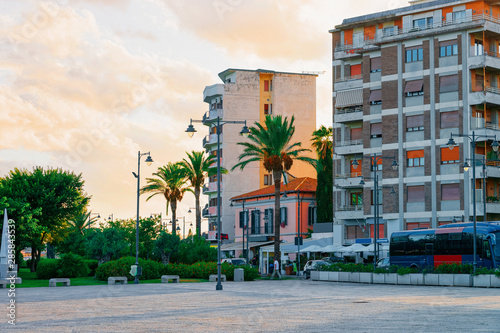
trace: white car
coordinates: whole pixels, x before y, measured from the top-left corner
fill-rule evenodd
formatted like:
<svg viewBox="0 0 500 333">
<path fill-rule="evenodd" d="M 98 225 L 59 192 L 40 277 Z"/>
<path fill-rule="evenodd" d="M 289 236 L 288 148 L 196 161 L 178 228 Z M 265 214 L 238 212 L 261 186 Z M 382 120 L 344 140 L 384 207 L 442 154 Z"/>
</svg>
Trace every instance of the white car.
<svg viewBox="0 0 500 333">
<path fill-rule="evenodd" d="M 246 259 L 240 258 L 225 258 L 227 259 L 222 259 L 222 263 L 228 263 L 228 264 L 237 266 L 246 265 Z"/>
</svg>

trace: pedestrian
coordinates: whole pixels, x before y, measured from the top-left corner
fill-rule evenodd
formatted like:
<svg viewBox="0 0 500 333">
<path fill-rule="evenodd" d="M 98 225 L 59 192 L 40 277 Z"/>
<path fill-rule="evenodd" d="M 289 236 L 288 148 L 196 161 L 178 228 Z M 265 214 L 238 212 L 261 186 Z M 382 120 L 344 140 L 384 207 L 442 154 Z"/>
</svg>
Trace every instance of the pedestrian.
<svg viewBox="0 0 500 333">
<path fill-rule="evenodd" d="M 254 256 L 251 261 L 253 267 L 256 268 L 257 266 L 257 256 Z"/>
<path fill-rule="evenodd" d="M 281 279 L 280 266 L 279 262 L 278 262 L 277 258 L 275 258 L 274 263 L 274 268 L 273 272 L 271 276 L 271 279 L 273 279 L 276 273 L 278 275 L 279 279 Z"/>
<path fill-rule="evenodd" d="M 297 267 L 296 262 L 293 262 L 293 271 L 295 275 L 298 275 Z"/>
</svg>

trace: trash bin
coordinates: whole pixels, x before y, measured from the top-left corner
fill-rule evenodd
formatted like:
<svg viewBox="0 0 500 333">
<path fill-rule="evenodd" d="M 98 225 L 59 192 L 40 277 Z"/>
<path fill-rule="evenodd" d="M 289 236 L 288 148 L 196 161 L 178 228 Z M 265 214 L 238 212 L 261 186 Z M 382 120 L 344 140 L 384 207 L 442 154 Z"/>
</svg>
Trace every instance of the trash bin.
<svg viewBox="0 0 500 333">
<path fill-rule="evenodd" d="M 272 274 L 274 270 L 274 264 L 272 263 L 270 264 L 269 265 L 269 274 Z"/>
<path fill-rule="evenodd" d="M 293 273 L 293 266 L 291 265 L 287 265 L 289 266 L 285 266 L 285 274 L 288 275 L 292 275 Z"/>
<path fill-rule="evenodd" d="M 234 282 L 243 282 L 244 280 L 244 269 L 240 268 L 238 268 L 234 270 Z"/>
</svg>

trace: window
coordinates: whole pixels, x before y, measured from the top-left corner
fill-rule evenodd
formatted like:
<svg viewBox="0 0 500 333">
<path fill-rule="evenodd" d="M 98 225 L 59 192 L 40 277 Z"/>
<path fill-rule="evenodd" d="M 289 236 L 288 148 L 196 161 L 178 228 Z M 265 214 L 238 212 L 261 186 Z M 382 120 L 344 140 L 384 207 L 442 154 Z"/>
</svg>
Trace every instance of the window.
<svg viewBox="0 0 500 333">
<path fill-rule="evenodd" d="M 455 128 L 459 126 L 459 116 L 458 111 L 452 111 L 450 112 L 444 112 L 440 114 L 440 118 L 441 128 Z"/>
<path fill-rule="evenodd" d="M 383 238 L 385 237 L 384 232 L 384 224 L 380 223 L 380 219 L 379 222 L 378 229 L 378 239 Z M 373 238 L 374 238 L 375 225 L 370 225 L 370 237 Z"/>
<path fill-rule="evenodd" d="M 418 186 L 407 186 L 407 202 L 424 202 L 425 200 L 425 187 L 424 185 L 420 185 Z"/>
<path fill-rule="evenodd" d="M 272 114 L 272 104 L 264 104 L 264 114 L 269 115 L 267 114 Z"/>
<path fill-rule="evenodd" d="M 446 41 L 439 43 L 440 47 L 439 54 L 440 57 L 445 57 L 449 56 L 458 55 L 458 49 L 457 40 L 449 40 L 451 41 Z"/>
<path fill-rule="evenodd" d="M 265 221 L 264 229 L 265 227 L 264 233 L 272 233 L 272 228 L 274 224 L 274 209 L 270 208 L 269 209 L 265 209 L 264 214 L 264 223 Z"/>
<path fill-rule="evenodd" d="M 356 64 L 358 65 L 351 65 L 350 69 L 351 73 L 350 72 L 351 77 L 357 76 L 361 75 L 361 64 Z"/>
<path fill-rule="evenodd" d="M 281 220 L 280 222 L 281 224 L 286 226 L 288 224 L 287 221 L 287 207 L 281 207 L 280 210 Z"/>
<path fill-rule="evenodd" d="M 272 80 L 264 80 L 264 91 L 272 91 Z"/>
<path fill-rule="evenodd" d="M 416 150 L 412 151 L 407 151 L 407 167 L 419 167 L 424 166 L 424 150 Z"/>
<path fill-rule="evenodd" d="M 465 20 L 466 16 L 466 12 L 464 9 L 463 11 L 459 11 L 455 12 L 452 13 L 452 17 L 453 21 L 459 21 L 458 23 L 466 21 Z"/>
<path fill-rule="evenodd" d="M 272 174 L 265 174 L 264 177 L 264 185 L 273 185 L 273 181 Z"/>
<path fill-rule="evenodd" d="M 315 205 L 314 207 L 309 206 L 308 209 L 308 225 L 311 226 L 315 223 L 316 223 L 316 209 Z"/>
<path fill-rule="evenodd" d="M 371 134 L 371 138 L 378 138 L 382 137 L 382 123 L 375 123 L 370 125 Z"/>
<path fill-rule="evenodd" d="M 396 34 L 396 27 L 392 26 L 391 27 L 387 27 L 383 28 L 383 33 L 384 37 L 387 37 L 392 36 Z"/>
<path fill-rule="evenodd" d="M 260 210 L 253 210 L 251 216 L 251 234 L 260 234 Z"/>
<path fill-rule="evenodd" d="M 239 214 L 239 222 L 240 228 L 244 228 L 245 222 L 245 215 L 246 217 L 247 224 L 249 220 L 248 210 L 244 210 L 246 211 L 240 211 Z"/>
<path fill-rule="evenodd" d="M 350 193 L 351 197 L 351 205 L 353 206 L 362 205 L 363 203 L 363 201 L 362 197 L 363 193 L 361 191 L 359 192 L 352 192 Z"/>
<path fill-rule="evenodd" d="M 477 56 L 483 55 L 483 41 L 481 40 L 475 39 L 474 50 L 474 55 Z"/>
<path fill-rule="evenodd" d="M 424 115 L 418 115 L 414 116 L 409 116 L 406 118 L 407 122 L 407 132 L 423 131 L 424 129 Z"/>
<path fill-rule="evenodd" d="M 440 83 L 439 92 L 442 93 L 458 91 L 459 84 L 458 83 L 458 78 L 459 80 L 458 74 L 453 75 L 443 76 L 439 77 L 439 85 Z"/>
<path fill-rule="evenodd" d="M 381 72 L 381 57 L 377 57 L 375 58 L 371 58 L 370 61 L 370 72 L 373 73 L 377 72 Z"/>
<path fill-rule="evenodd" d="M 406 81 L 405 88 L 404 93 L 405 93 L 407 97 L 415 96 L 419 96 L 423 95 L 423 79 L 421 80 Z"/>
<path fill-rule="evenodd" d="M 430 227 L 430 223 L 428 222 L 409 222 L 408 221 L 406 230 L 411 230 L 419 228 L 419 229 L 424 228 L 428 228 Z"/>
<path fill-rule="evenodd" d="M 460 162 L 459 151 L 459 147 L 453 147 L 455 148 L 451 150 L 447 147 L 443 147 L 445 148 L 441 148 L 441 164 L 451 164 L 458 163 Z"/>
<path fill-rule="evenodd" d="M 433 17 L 427 17 L 429 18 L 424 18 L 413 20 L 413 28 L 420 29 L 418 30 L 432 28 L 433 22 Z"/>
<path fill-rule="evenodd" d="M 346 235 L 346 239 L 352 239 L 363 238 L 365 237 L 365 233 L 363 228 L 361 226 L 357 225 L 353 225 L 351 226 L 345 226 Z"/>
<path fill-rule="evenodd" d="M 370 170 L 373 171 L 382 171 L 383 167 L 383 163 L 382 165 L 383 160 L 384 159 L 380 158 L 377 160 L 376 167 L 374 165 L 374 160 L 375 159 L 371 158 Z"/>
<path fill-rule="evenodd" d="M 422 46 L 417 46 L 419 47 L 407 48 L 406 51 L 406 63 L 420 61 L 424 60 L 423 59 L 423 50 Z"/>
<path fill-rule="evenodd" d="M 209 206 L 212 207 L 217 206 L 217 198 L 211 198 L 209 202 Z"/>
<path fill-rule="evenodd" d="M 460 200 L 460 186 L 457 182 L 456 184 L 442 184 L 441 187 L 441 200 L 445 201 L 446 200 Z"/>
<path fill-rule="evenodd" d="M 362 138 L 362 128 L 360 127 L 356 128 L 351 128 L 350 131 L 351 140 L 361 140 Z"/>
<path fill-rule="evenodd" d="M 370 105 L 380 105 L 382 102 L 382 93 L 381 89 L 376 89 L 378 90 L 372 90 L 370 93 L 370 97 L 369 99 Z"/>
</svg>

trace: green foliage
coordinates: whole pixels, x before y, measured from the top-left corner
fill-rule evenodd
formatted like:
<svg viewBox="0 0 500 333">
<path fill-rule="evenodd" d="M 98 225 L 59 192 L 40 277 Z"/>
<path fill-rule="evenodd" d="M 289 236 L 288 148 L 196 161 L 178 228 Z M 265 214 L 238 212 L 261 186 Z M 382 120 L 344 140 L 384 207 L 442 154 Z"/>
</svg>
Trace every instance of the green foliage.
<svg viewBox="0 0 500 333">
<path fill-rule="evenodd" d="M 191 236 L 181 241 L 179 246 L 179 250 L 175 257 L 175 261 L 186 264 L 193 264 L 200 261 L 206 262 L 213 261 L 217 261 L 217 249 L 210 247 L 210 244 L 205 238 L 197 236 Z"/>
<path fill-rule="evenodd" d="M 333 145 L 332 141 L 333 129 L 330 127 L 321 126 L 319 129 L 313 132 L 312 144 L 316 151 L 317 155 L 316 169 L 317 173 L 317 187 L 316 192 L 317 214 L 317 223 L 333 222 Z"/>
<path fill-rule="evenodd" d="M 59 260 L 57 259 L 43 259 L 38 262 L 36 273 L 38 279 L 48 279 L 58 277 L 58 272 Z"/>
<path fill-rule="evenodd" d="M 98 260 L 89 259 L 85 259 L 84 261 L 86 266 L 87 266 L 89 272 L 88 275 L 91 276 L 95 276 L 95 272 L 98 266 Z"/>
<path fill-rule="evenodd" d="M 209 279 L 209 275 L 217 275 L 217 262 L 198 262 L 192 265 L 188 265 L 180 263 L 176 263 L 164 265 L 161 270 L 161 275 L 177 275 L 182 278 L 190 278 Z M 221 268 L 221 274 L 226 275 L 228 281 L 234 280 L 234 269 L 239 268 L 244 269 L 244 277 L 245 281 L 254 281 L 259 275 L 258 269 L 252 267 L 248 265 L 238 266 L 231 265 L 227 263 L 222 263 Z"/>
<path fill-rule="evenodd" d="M 440 265 L 434 269 L 434 272 L 438 274 L 472 274 L 473 270 L 473 265 L 467 264 L 462 265 L 460 264 L 455 263 L 447 264 L 446 263 Z"/>
<path fill-rule="evenodd" d="M 62 254 L 58 261 L 57 270 L 57 276 L 60 277 L 72 278 L 77 277 L 83 277 L 88 276 L 89 270 L 84 260 L 81 256 L 72 253 Z"/>
<path fill-rule="evenodd" d="M 369 264 L 368 265 L 351 263 L 336 263 L 329 265 L 319 266 L 318 270 L 325 271 L 334 271 L 355 272 L 373 272 L 373 265 Z"/>
<path fill-rule="evenodd" d="M 96 278 L 100 280 L 106 280 L 110 277 L 117 276 L 126 276 L 129 281 L 134 280 L 135 277 L 130 275 L 131 266 L 136 262 L 134 257 L 125 257 L 114 261 L 110 261 L 100 265 L 96 270 Z M 148 280 L 151 279 L 156 279 L 160 278 L 161 264 L 151 260 L 146 260 L 139 258 L 139 264 L 142 268 L 142 276 L 140 276 L 140 279 Z"/>
<path fill-rule="evenodd" d="M 78 231 L 74 231 L 69 233 L 66 238 L 57 244 L 56 247 L 58 253 L 72 253 L 77 254 L 81 256 L 87 256 L 86 242 L 86 238 L 92 231 L 85 230 L 83 234 Z"/>
<path fill-rule="evenodd" d="M 126 253 L 128 245 L 124 238 L 123 232 L 112 227 L 103 230 L 97 229 L 93 229 L 89 234 L 85 243 L 88 255 L 90 258 L 95 259 L 102 263 L 110 260 L 119 258 L 121 255 Z"/>
<path fill-rule="evenodd" d="M 161 258 L 163 265 L 169 264 L 171 255 L 175 252 L 178 251 L 180 243 L 180 239 L 178 235 L 168 233 L 162 230 L 160 234 L 156 240 L 155 239 L 153 251 L 155 255 Z"/>
<path fill-rule="evenodd" d="M 399 267 L 396 273 L 399 275 L 404 275 L 414 273 L 420 273 L 420 270 L 416 268 L 404 267 Z"/>
</svg>

